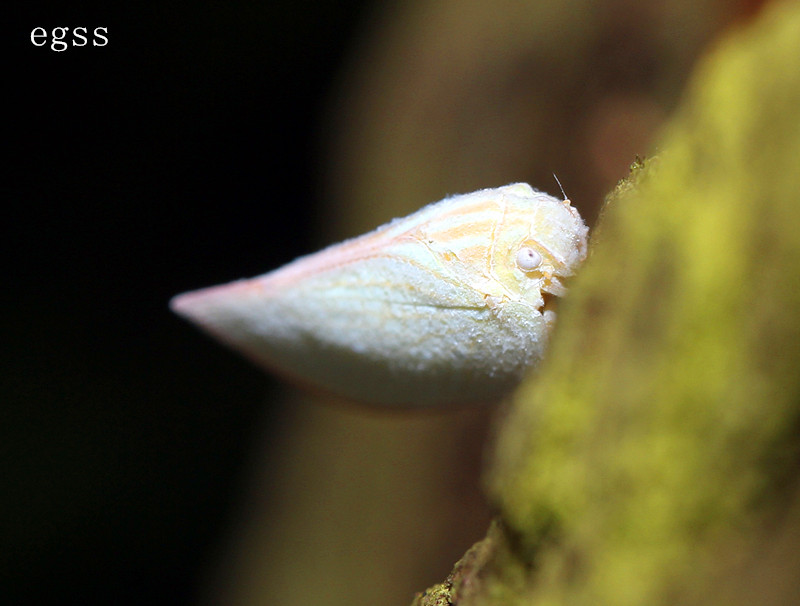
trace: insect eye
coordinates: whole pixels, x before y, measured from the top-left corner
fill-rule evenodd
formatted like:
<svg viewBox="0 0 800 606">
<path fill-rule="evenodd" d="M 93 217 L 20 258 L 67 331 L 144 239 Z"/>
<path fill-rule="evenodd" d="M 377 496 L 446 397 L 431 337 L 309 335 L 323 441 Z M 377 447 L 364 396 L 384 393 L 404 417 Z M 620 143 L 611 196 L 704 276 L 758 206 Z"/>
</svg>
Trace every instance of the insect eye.
<svg viewBox="0 0 800 606">
<path fill-rule="evenodd" d="M 526 272 L 535 270 L 542 264 L 543 260 L 542 256 L 538 252 L 531 248 L 527 247 L 522 247 L 518 252 L 516 258 L 516 264 L 521 270 Z"/>
</svg>

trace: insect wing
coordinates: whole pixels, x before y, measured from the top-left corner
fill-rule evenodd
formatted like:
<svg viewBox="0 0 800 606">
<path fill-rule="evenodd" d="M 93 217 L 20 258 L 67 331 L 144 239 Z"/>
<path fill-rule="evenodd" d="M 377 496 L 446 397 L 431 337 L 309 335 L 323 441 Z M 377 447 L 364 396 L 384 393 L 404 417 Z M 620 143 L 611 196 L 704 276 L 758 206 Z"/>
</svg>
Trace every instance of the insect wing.
<svg viewBox="0 0 800 606">
<path fill-rule="evenodd" d="M 370 233 L 301 258 L 280 269 L 258 277 L 180 295 L 172 300 L 172 308 L 263 366 L 317 388 L 355 400 L 381 404 L 421 406 L 492 401 L 516 385 L 525 370 L 542 356 L 548 330 L 542 312 L 508 293 L 492 267 L 497 228 L 507 219 L 507 197 L 526 198 L 543 195 L 523 183 L 509 186 L 452 197 L 426 207 L 403 219 L 398 219 Z"/>
</svg>

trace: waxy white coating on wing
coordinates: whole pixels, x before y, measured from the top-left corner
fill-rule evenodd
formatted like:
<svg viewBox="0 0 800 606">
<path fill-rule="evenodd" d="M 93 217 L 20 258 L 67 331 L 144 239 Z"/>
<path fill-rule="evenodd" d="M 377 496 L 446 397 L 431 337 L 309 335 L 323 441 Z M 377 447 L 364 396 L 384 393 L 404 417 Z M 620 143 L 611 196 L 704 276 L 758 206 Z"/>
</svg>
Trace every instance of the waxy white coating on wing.
<svg viewBox="0 0 800 606">
<path fill-rule="evenodd" d="M 300 258 L 279 269 L 254 278 L 182 294 L 171 300 L 172 309 L 265 367 L 315 387 L 354 400 L 388 405 L 431 406 L 492 401 L 505 395 L 543 355 L 554 314 L 546 305 L 546 295 L 564 295 L 563 279 L 570 277 L 586 256 L 588 229 L 571 205 L 520 183 L 447 198 L 365 235 Z"/>
</svg>

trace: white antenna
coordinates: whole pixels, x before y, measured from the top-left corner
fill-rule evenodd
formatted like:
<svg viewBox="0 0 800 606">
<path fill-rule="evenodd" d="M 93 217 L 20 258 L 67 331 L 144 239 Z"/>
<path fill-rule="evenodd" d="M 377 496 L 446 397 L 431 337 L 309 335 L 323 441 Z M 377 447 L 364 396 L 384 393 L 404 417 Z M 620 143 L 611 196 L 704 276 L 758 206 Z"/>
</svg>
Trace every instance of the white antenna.
<svg viewBox="0 0 800 606">
<path fill-rule="evenodd" d="M 559 180 L 555 173 L 553 173 L 553 176 L 557 183 L 560 189 L 564 199 L 564 202 L 569 203 L 570 203 L 570 201 L 568 197 L 567 197 L 562 185 Z"/>
</svg>

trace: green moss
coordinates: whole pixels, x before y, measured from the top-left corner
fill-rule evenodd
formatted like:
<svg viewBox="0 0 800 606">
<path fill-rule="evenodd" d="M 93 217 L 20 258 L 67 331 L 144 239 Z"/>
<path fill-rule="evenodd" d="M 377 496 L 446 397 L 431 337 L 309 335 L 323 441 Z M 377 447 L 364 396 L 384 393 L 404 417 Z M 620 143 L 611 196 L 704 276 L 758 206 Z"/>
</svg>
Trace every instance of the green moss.
<svg viewBox="0 0 800 606">
<path fill-rule="evenodd" d="M 559 324 L 547 362 L 521 390 L 502 428 L 487 482 L 503 519 L 506 549 L 496 550 L 471 575 L 481 577 L 480 587 L 457 604 L 614 604 L 735 603 L 739 597 L 721 589 L 750 557 L 767 523 L 782 523 L 800 478 L 800 144 L 800 3 L 777 4 L 751 27 L 725 40 L 698 69 L 685 102 L 664 134 L 657 163 L 646 162 L 612 196 L 590 258 L 560 312 Z M 800 569 L 776 572 L 800 580 Z"/>
</svg>

